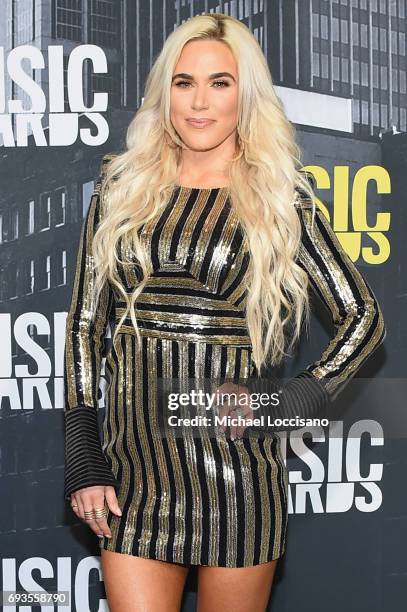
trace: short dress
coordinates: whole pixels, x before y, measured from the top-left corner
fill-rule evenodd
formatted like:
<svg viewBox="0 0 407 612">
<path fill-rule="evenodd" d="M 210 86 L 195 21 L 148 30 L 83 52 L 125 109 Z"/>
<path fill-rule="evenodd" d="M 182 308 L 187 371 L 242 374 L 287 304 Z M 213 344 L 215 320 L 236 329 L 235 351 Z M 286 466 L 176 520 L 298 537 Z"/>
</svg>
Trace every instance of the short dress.
<svg viewBox="0 0 407 612">
<path fill-rule="evenodd" d="M 102 215 L 100 191 L 102 170 L 82 228 L 71 301 L 66 327 L 65 364 L 65 500 L 80 488 L 97 484 L 114 486 L 122 513 L 121 518 L 108 511 L 107 521 L 113 537 L 99 539 L 101 549 L 180 564 L 246 568 L 280 558 L 285 552 L 288 515 L 288 476 L 278 433 L 269 431 L 260 436 L 254 431 L 234 441 L 222 432 L 203 427 L 198 433 L 163 431 L 160 420 L 160 380 L 194 381 L 209 380 L 215 386 L 227 380 L 245 380 L 253 373 L 252 348 L 245 320 L 246 284 L 250 258 L 247 238 L 233 207 L 228 188 L 194 188 L 176 185 L 161 213 L 140 227 L 141 240 L 151 259 L 153 271 L 135 305 L 142 343 L 138 344 L 130 316 L 125 321 L 105 359 L 106 407 L 101 434 L 97 418 L 100 372 L 106 329 L 110 320 L 118 324 L 126 308 L 115 287 L 107 281 L 100 297 L 96 322 L 90 321 L 90 290 L 93 280 L 92 238 Z M 385 335 L 382 315 L 375 296 L 343 250 L 323 214 L 316 210 L 317 238 L 309 239 L 310 207 L 301 195 L 295 203 L 305 233 L 299 262 L 310 274 L 312 285 L 332 314 L 337 333 L 319 361 L 309 365 L 306 372 L 316 386 L 331 398 L 380 343 Z M 133 267 L 118 268 L 126 291 L 131 293 L 139 281 L 137 262 Z"/>
</svg>

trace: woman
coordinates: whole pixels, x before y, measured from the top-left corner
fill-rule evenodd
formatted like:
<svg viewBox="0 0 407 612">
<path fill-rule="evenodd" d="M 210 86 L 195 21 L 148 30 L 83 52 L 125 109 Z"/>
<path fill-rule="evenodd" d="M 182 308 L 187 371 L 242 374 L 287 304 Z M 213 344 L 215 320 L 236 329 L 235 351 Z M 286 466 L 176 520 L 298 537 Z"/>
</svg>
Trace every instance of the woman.
<svg viewBox="0 0 407 612">
<path fill-rule="evenodd" d="M 103 574 L 110 610 L 179 610 L 187 569 L 198 565 L 198 610 L 258 611 L 266 609 L 277 561 L 285 552 L 288 480 L 277 432 L 248 427 L 249 394 L 260 382 L 256 377 L 265 365 L 277 365 L 286 354 L 286 326 L 292 325 L 292 347 L 309 315 L 308 282 L 330 310 L 337 332 L 320 359 L 283 386 L 281 406 L 286 413 L 320 414 L 384 338 L 383 316 L 373 293 L 342 248 L 323 214 L 314 206 L 312 186 L 300 168 L 293 130 L 275 93 L 265 58 L 247 26 L 223 14 L 203 14 L 186 21 L 169 36 L 148 77 L 143 104 L 129 126 L 126 152 L 105 159 L 83 228 L 66 331 L 65 387 L 66 391 L 66 467 L 65 496 L 75 512 L 100 538 Z M 221 413 L 244 417 L 227 428 L 177 432 L 160 427 L 160 380 L 199 381 L 208 378 L 218 391 L 236 392 L 241 411 L 225 402 Z M 102 443 L 98 440 L 97 408 L 102 342 L 110 315 L 116 320 L 112 348 L 106 358 L 107 404 Z"/>
</svg>

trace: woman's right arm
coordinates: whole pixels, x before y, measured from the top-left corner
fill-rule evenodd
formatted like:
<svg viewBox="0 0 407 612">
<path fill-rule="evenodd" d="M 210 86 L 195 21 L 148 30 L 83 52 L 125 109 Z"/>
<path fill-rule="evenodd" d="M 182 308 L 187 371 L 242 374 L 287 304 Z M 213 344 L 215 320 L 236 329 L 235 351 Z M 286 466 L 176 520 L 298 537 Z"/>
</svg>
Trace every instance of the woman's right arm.
<svg viewBox="0 0 407 612">
<path fill-rule="evenodd" d="M 100 191 L 103 175 L 103 165 L 101 174 L 96 184 L 82 228 L 79 244 L 70 306 L 66 322 L 64 363 L 65 431 L 65 471 L 64 498 L 69 501 L 72 493 L 81 488 L 97 485 L 111 485 L 117 488 L 118 482 L 114 476 L 103 452 L 99 436 L 97 414 L 100 371 L 104 338 L 113 301 L 113 294 L 110 284 L 106 282 L 100 294 L 95 322 L 91 318 L 91 304 L 94 279 L 94 260 L 92 252 L 92 241 L 101 216 Z"/>
</svg>

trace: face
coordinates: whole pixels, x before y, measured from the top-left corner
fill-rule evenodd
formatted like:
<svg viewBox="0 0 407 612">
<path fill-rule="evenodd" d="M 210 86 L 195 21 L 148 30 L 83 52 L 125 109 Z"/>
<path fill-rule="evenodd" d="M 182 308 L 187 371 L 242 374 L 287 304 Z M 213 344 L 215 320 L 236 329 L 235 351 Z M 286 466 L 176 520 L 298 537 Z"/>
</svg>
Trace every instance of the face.
<svg viewBox="0 0 407 612">
<path fill-rule="evenodd" d="M 236 138 L 238 95 L 238 83 L 237 66 L 232 53 L 228 46 L 223 42 L 211 40 L 198 40 L 188 42 L 184 47 L 175 68 L 172 79 L 170 105 L 170 115 L 172 124 L 187 148 L 197 151 L 203 151 L 215 148 L 228 139 L 232 139 L 234 144 Z M 209 120 L 204 123 L 194 123 L 192 119 L 202 119 Z"/>
</svg>

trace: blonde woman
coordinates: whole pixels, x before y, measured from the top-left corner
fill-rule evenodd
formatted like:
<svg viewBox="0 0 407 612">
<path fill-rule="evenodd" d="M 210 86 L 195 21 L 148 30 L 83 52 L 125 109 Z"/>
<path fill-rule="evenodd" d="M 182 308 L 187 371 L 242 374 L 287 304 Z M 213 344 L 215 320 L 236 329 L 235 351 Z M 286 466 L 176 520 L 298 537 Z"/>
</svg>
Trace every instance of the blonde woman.
<svg viewBox="0 0 407 612">
<path fill-rule="evenodd" d="M 294 132 L 275 93 L 267 63 L 256 40 L 244 24 L 224 14 L 203 14 L 186 21 L 169 36 L 148 77 L 143 103 L 129 126 L 126 151 L 106 158 L 83 226 L 66 332 L 65 375 L 66 403 L 66 463 L 65 496 L 75 512 L 100 538 L 102 568 L 110 612 L 179 610 L 189 566 L 198 566 L 198 611 L 224 610 L 259 611 L 267 607 L 277 561 L 286 551 L 288 479 L 280 448 L 280 437 L 273 429 L 260 434 L 245 424 L 250 413 L 249 392 L 265 365 L 278 365 L 287 354 L 287 328 L 291 324 L 293 347 L 309 314 L 309 288 L 313 289 L 331 311 L 336 334 L 319 359 L 283 386 L 281 406 L 289 412 L 314 414 L 324 409 L 385 337 L 383 318 L 375 296 L 339 243 L 324 215 L 315 206 L 310 177 L 301 172 Z M 227 402 L 220 411 L 245 417 L 243 422 L 227 429 L 180 435 L 159 428 L 159 380 L 209 379 L 218 390 L 235 390 L 244 408 L 239 412 Z M 98 436 L 97 411 L 102 342 L 110 317 L 115 323 L 112 347 L 106 358 L 107 403 L 102 442 Z M 249 379 L 248 386 L 235 383 Z"/>
</svg>

